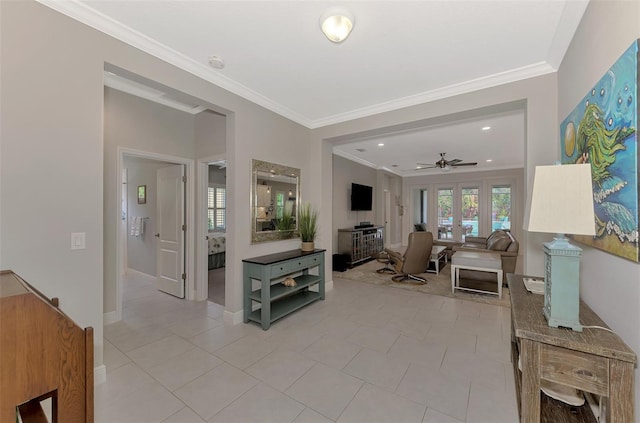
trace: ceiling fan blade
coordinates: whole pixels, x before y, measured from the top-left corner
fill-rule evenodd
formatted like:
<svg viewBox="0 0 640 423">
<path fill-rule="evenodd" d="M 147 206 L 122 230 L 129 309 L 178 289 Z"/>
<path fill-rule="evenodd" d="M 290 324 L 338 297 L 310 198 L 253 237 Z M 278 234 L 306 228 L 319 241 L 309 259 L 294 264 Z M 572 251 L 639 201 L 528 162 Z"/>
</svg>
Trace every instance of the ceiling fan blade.
<svg viewBox="0 0 640 423">
<path fill-rule="evenodd" d="M 466 163 L 461 163 L 453 164 L 449 163 L 450 165 L 455 167 L 464 166 L 474 166 L 478 164 L 475 162 L 468 162 Z"/>
<path fill-rule="evenodd" d="M 461 159 L 453 159 L 449 161 L 447 161 L 447 164 L 452 165 L 453 165 L 462 161 Z"/>
</svg>

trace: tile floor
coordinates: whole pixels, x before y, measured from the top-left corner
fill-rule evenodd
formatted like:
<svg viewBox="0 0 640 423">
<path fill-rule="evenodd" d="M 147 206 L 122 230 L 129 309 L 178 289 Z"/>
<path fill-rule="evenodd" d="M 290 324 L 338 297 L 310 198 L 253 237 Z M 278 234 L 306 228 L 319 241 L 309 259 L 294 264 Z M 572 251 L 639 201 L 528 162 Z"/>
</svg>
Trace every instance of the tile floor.
<svg viewBox="0 0 640 423">
<path fill-rule="evenodd" d="M 334 290 L 327 292 L 326 300 L 314 303 L 274 323 L 267 332 L 255 324 L 225 325 L 222 320 L 223 307 L 207 302 L 196 303 L 178 299 L 156 291 L 150 281 L 138 276 L 129 277 L 125 283 L 123 321 L 105 326 L 104 360 L 107 370 L 107 382 L 95 387 L 95 422 L 240 422 L 429 422 L 448 423 L 455 422 L 510 423 L 518 421 L 512 370 L 509 360 L 509 309 L 488 305 L 338 279 L 340 274 L 334 274 Z"/>
</svg>

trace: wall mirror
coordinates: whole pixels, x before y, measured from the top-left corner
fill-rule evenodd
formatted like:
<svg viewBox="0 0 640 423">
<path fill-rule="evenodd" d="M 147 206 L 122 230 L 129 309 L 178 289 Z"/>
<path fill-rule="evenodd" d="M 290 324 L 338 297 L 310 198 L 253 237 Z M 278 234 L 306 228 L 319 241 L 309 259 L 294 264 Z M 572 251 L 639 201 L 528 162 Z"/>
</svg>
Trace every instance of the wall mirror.
<svg viewBox="0 0 640 423">
<path fill-rule="evenodd" d="M 300 170 L 295 168 L 252 159 L 252 166 L 251 208 L 252 224 L 252 243 L 258 243 L 298 237 L 297 217 L 300 203 Z"/>
</svg>

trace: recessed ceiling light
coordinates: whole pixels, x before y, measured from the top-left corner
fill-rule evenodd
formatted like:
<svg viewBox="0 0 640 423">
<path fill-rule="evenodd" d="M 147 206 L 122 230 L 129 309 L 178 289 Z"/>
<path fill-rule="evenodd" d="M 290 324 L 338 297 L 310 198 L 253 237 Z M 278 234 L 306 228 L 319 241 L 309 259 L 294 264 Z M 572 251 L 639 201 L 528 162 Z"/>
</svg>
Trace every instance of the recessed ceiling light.
<svg viewBox="0 0 640 423">
<path fill-rule="evenodd" d="M 422 169 L 422 167 L 420 166 L 416 166 L 416 169 Z"/>
<path fill-rule="evenodd" d="M 385 145 L 384 143 L 378 143 L 378 146 L 381 147 Z"/>
<path fill-rule="evenodd" d="M 486 162 L 492 162 L 492 159 L 487 159 Z"/>
<path fill-rule="evenodd" d="M 486 126 L 481 128 L 483 129 L 481 130 L 486 131 L 491 129 L 491 128 L 490 126 Z"/>
</svg>

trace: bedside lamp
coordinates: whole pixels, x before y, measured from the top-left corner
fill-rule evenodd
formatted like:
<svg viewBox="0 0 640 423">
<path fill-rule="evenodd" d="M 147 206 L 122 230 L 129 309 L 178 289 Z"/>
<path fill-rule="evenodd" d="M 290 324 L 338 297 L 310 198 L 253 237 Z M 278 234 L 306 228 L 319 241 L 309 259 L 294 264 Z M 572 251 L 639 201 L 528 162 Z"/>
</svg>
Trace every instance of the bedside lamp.
<svg viewBox="0 0 640 423">
<path fill-rule="evenodd" d="M 579 332 L 583 330 L 579 320 L 579 273 L 581 249 L 569 243 L 564 234 L 595 235 L 595 222 L 591 170 L 591 164 L 537 166 L 535 170 L 533 188 L 523 229 L 530 232 L 558 233 L 552 242 L 544 243 L 545 267 L 545 287 L 543 313 L 550 327 L 567 327 Z"/>
</svg>

